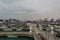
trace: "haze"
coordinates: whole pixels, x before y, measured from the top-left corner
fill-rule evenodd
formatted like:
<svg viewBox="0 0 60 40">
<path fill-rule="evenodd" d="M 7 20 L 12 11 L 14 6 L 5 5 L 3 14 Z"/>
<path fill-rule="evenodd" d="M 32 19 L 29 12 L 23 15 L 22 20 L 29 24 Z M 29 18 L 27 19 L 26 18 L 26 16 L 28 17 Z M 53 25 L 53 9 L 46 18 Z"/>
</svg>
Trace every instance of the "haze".
<svg viewBox="0 0 60 40">
<path fill-rule="evenodd" d="M 8 19 L 13 18 L 23 20 L 36 20 L 42 18 L 56 18 L 54 19 L 60 18 L 60 0 L 0 0 L 0 19 Z"/>
</svg>

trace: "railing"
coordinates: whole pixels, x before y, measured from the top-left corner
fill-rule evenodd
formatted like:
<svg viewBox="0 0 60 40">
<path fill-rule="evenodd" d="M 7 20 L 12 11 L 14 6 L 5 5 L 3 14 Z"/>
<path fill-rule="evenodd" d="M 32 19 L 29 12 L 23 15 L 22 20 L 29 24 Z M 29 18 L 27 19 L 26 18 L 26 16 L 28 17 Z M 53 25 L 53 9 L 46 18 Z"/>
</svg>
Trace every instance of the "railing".
<svg viewBox="0 0 60 40">
<path fill-rule="evenodd" d="M 1 29 L 30 29 L 28 28 L 0 28 Z"/>
<path fill-rule="evenodd" d="M 26 32 L 0 32 L 0 34 L 30 34 L 32 33 Z"/>
</svg>

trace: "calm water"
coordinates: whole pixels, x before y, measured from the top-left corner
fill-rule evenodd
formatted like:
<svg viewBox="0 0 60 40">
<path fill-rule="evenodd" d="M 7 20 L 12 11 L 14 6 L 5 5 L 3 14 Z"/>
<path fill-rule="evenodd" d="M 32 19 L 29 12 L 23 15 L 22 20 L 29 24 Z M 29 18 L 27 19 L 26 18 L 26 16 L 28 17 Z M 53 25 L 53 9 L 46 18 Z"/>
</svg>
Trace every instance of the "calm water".
<svg viewBox="0 0 60 40">
<path fill-rule="evenodd" d="M 34 40 L 34 38 L 32 37 L 22 37 L 14 38 L 8 37 L 10 38 L 6 37 L 8 38 L 0 38 L 0 40 Z"/>
</svg>

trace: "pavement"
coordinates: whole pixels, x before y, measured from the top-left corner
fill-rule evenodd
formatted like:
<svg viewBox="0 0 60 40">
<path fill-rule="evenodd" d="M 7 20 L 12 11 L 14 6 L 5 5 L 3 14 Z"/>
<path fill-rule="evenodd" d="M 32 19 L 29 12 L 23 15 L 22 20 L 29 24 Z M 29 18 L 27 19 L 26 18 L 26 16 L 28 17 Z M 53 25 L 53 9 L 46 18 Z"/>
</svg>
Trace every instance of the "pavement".
<svg viewBox="0 0 60 40">
<path fill-rule="evenodd" d="M 38 40 L 56 40 L 56 36 L 53 34 L 51 34 L 51 32 L 40 30 L 37 28 L 33 28 L 35 29 L 35 33 L 34 33 L 37 39 Z"/>
<path fill-rule="evenodd" d="M 34 34 L 35 40 L 45 40 L 39 32 L 40 31 L 36 28 L 34 28 Z"/>
<path fill-rule="evenodd" d="M 47 40 L 56 40 L 56 38 L 54 34 L 51 34 L 51 32 L 41 31 L 42 30 L 39 31 L 42 36 Z"/>
</svg>

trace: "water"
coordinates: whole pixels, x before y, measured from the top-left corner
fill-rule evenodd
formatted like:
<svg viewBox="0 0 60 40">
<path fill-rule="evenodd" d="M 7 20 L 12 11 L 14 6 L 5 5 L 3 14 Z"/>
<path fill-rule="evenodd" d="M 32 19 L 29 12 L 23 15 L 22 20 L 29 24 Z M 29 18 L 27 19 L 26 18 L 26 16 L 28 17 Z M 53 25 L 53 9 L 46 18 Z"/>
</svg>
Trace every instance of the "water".
<svg viewBox="0 0 60 40">
<path fill-rule="evenodd" d="M 10 38 L 12 37 L 8 37 L 6 38 L 0 38 L 0 40 L 34 40 L 34 38 L 32 37 L 22 37 L 14 38 L 16 37 L 12 38 L 14 37 Z"/>
</svg>

